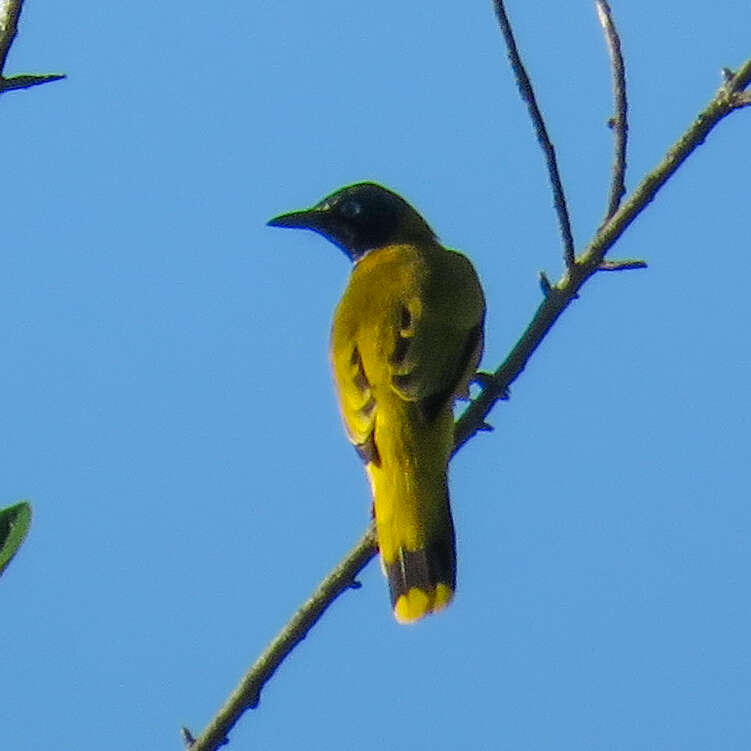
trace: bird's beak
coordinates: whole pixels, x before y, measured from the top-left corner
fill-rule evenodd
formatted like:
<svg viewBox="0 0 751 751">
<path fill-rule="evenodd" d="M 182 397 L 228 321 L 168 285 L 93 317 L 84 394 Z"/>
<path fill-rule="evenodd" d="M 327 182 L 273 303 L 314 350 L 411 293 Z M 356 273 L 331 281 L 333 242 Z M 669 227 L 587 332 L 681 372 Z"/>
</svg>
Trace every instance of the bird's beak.
<svg viewBox="0 0 751 751">
<path fill-rule="evenodd" d="M 292 212 L 275 217 L 268 221 L 266 225 L 274 227 L 299 228 L 318 230 L 322 229 L 322 225 L 324 212 L 319 209 L 315 208 Z"/>
</svg>

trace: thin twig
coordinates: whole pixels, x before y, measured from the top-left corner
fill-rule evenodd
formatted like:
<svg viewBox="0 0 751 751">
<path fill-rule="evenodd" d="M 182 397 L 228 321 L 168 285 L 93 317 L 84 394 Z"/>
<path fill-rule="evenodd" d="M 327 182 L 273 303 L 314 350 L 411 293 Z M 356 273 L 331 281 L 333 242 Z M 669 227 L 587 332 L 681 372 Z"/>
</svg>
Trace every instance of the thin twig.
<svg viewBox="0 0 751 751">
<path fill-rule="evenodd" d="M 505 360 L 493 374 L 484 374 L 478 380 L 482 385 L 480 394 L 471 402 L 456 424 L 454 454 L 477 433 L 488 428 L 485 419 L 497 400 L 507 398 L 509 385 L 516 379 L 559 316 L 576 297 L 581 286 L 599 270 L 608 250 L 652 200 L 657 192 L 722 119 L 734 110 L 746 105 L 745 89 L 751 80 L 751 58 L 720 89 L 710 103 L 686 132 L 669 150 L 656 169 L 646 176 L 630 197 L 597 233 L 573 268 L 569 267 L 556 285 L 551 286 L 529 325 Z M 226 742 L 229 731 L 247 709 L 257 706 L 262 688 L 285 658 L 304 637 L 335 599 L 353 585 L 356 576 L 376 554 L 375 532 L 372 525 L 356 545 L 323 581 L 256 661 L 207 727 L 190 747 L 192 751 L 215 751 Z"/>
<path fill-rule="evenodd" d="M 603 29 L 611 62 L 614 105 L 614 115 L 610 121 L 614 135 L 614 153 L 611 188 L 604 222 L 614 215 L 626 193 L 625 180 L 628 125 L 625 67 L 621 49 L 621 42 L 607 0 L 595 0 L 598 19 Z"/>
<path fill-rule="evenodd" d="M 495 10 L 507 48 L 511 66 L 516 78 L 519 90 L 528 107 L 534 126 L 538 141 L 544 153 L 554 197 L 554 205 L 558 218 L 563 245 L 563 253 L 566 266 L 570 268 L 575 264 L 575 252 L 570 220 L 554 147 L 549 137 L 542 114 L 538 106 L 532 85 L 521 59 L 504 5 L 503 0 L 494 0 Z"/>
<path fill-rule="evenodd" d="M 27 74 L 6 78 L 3 73 L 9 52 L 18 30 L 18 23 L 24 0 L 0 0 L 0 94 L 6 91 L 27 88 L 49 82 L 59 80 L 66 77 L 62 74 L 53 74 L 37 75 Z"/>
</svg>

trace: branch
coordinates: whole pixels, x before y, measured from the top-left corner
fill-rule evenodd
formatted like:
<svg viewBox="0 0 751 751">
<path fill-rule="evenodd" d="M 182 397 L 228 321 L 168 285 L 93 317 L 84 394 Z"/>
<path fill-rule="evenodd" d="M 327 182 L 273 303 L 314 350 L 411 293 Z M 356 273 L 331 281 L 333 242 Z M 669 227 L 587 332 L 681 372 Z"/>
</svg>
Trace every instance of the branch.
<svg viewBox="0 0 751 751">
<path fill-rule="evenodd" d="M 527 105 L 534 126 L 538 141 L 544 153 L 554 197 L 554 205 L 558 218 L 564 249 L 564 260 L 567 267 L 572 267 L 575 262 L 575 253 L 570 221 L 563 187 L 559 171 L 554 147 L 550 139 L 540 110 L 537 104 L 533 88 L 520 56 L 506 11 L 502 0 L 494 0 L 495 10 L 507 48 L 510 63 L 517 80 L 519 91 Z"/>
<path fill-rule="evenodd" d="M 245 711 L 258 705 L 261 690 L 284 659 L 306 635 L 336 598 L 348 589 L 359 586 L 355 583 L 355 577 L 376 554 L 377 548 L 375 528 L 371 526 L 334 570 L 320 583 L 312 595 L 299 609 L 242 678 L 238 685 L 199 737 L 189 744 L 190 751 L 210 751 L 226 743 L 227 734 Z M 184 728 L 182 733 L 185 740 L 193 737 Z"/>
<path fill-rule="evenodd" d="M 612 13 L 607 0 L 595 0 L 598 19 L 604 32 L 611 62 L 614 103 L 614 116 L 609 120 L 614 133 L 614 156 L 611 188 L 605 222 L 613 216 L 626 192 L 625 182 L 627 137 L 628 130 L 625 67 L 621 49 L 620 39 L 613 20 Z"/>
<path fill-rule="evenodd" d="M 481 390 L 456 423 L 454 453 L 476 434 L 489 428 L 485 419 L 497 401 L 507 398 L 509 386 L 520 374 L 536 349 L 586 281 L 600 270 L 614 270 L 618 268 L 642 268 L 643 261 L 604 262 L 606 253 L 691 153 L 701 144 L 712 129 L 731 112 L 749 104 L 749 97 L 744 92 L 751 79 L 751 58 L 735 73 L 730 75 L 709 104 L 683 136 L 673 145 L 655 169 L 646 176 L 630 197 L 596 234 L 578 260 L 566 269 L 560 280 L 554 286 L 541 274 L 542 285 L 546 293 L 531 322 L 507 357 L 493 374 L 480 374 Z M 191 751 L 214 751 L 227 742 L 227 734 L 245 711 L 258 705 L 261 690 L 285 658 L 305 636 L 339 595 L 355 585 L 355 577 L 377 553 L 375 532 L 372 525 L 355 546 L 315 590 L 256 661 L 197 740 L 185 728 L 181 732 Z"/>
<path fill-rule="evenodd" d="M 26 88 L 61 79 L 66 77 L 62 74 L 49 74 L 39 75 L 27 74 L 6 78 L 3 73 L 9 52 L 18 30 L 18 22 L 24 0 L 0 0 L 0 94 L 10 90 Z"/>
<path fill-rule="evenodd" d="M 647 265 L 642 261 L 604 262 L 606 253 L 693 151 L 702 144 L 709 133 L 721 120 L 735 110 L 748 105 L 748 96 L 743 92 L 751 81 L 751 58 L 720 87 L 714 97 L 689 128 L 668 151 L 656 168 L 646 176 L 626 201 L 595 235 L 572 269 L 568 268 L 555 286 L 548 283 L 548 291 L 530 323 L 505 360 L 485 383 L 484 387 L 457 421 L 455 437 L 455 452 L 480 430 L 494 404 L 507 395 L 509 387 L 523 371 L 532 355 L 558 318 L 577 296 L 582 285 L 599 270 L 615 270 L 619 268 L 640 268 Z"/>
</svg>

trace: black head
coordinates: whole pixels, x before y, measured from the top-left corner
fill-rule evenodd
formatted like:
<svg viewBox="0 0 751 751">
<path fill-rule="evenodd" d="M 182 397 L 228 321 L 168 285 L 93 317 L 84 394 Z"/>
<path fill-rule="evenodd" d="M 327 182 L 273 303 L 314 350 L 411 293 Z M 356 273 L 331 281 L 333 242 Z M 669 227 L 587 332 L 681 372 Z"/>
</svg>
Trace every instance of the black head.
<svg viewBox="0 0 751 751">
<path fill-rule="evenodd" d="M 421 216 L 403 199 L 395 193 L 375 183 L 364 182 L 345 187 L 328 196 L 310 209 L 289 213 L 276 217 L 267 223 L 271 226 L 311 229 L 321 234 L 341 248 L 354 262 L 371 250 L 391 244 L 432 241 L 436 236 Z"/>
</svg>

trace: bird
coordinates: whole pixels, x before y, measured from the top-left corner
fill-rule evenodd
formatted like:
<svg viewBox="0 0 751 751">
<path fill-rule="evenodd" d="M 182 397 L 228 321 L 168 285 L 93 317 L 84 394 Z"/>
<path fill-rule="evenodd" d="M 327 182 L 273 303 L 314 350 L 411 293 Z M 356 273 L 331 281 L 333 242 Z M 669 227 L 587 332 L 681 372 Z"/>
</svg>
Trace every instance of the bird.
<svg viewBox="0 0 751 751">
<path fill-rule="evenodd" d="M 339 189 L 309 208 L 280 215 L 268 221 L 269 226 L 313 230 L 340 248 L 353 263 L 346 288 L 335 309 L 330 336 L 330 363 L 345 431 L 364 464 L 370 484 L 381 565 L 388 582 L 393 613 L 399 623 L 411 623 L 444 608 L 452 601 L 456 587 L 455 531 L 450 507 L 447 474 L 454 441 L 453 405 L 457 398 L 469 398 L 469 389 L 481 357 L 484 340 L 485 299 L 479 277 L 467 256 L 443 246 L 424 218 L 402 196 L 374 182 L 359 182 Z"/>
</svg>

